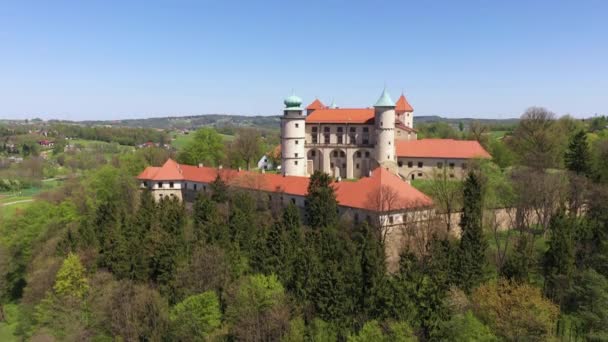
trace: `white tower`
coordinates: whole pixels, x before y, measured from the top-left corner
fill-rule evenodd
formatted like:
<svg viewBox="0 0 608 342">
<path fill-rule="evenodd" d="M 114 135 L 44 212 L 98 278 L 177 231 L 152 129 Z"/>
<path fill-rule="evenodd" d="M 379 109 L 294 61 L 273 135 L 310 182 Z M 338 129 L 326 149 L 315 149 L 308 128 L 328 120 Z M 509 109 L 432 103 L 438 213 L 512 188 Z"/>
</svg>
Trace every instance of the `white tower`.
<svg viewBox="0 0 608 342">
<path fill-rule="evenodd" d="M 394 171 L 396 166 L 395 147 L 394 143 L 395 139 L 394 131 L 395 127 L 395 104 L 390 97 L 385 88 L 380 97 L 374 106 L 375 112 L 375 127 L 376 135 L 375 158 L 379 165 L 383 167 L 387 167 Z"/>
<path fill-rule="evenodd" d="M 281 166 L 282 174 L 288 176 L 306 176 L 305 130 L 305 115 L 301 107 L 302 101 L 299 97 L 292 95 L 283 100 L 285 105 L 284 114 L 281 118 Z"/>
</svg>

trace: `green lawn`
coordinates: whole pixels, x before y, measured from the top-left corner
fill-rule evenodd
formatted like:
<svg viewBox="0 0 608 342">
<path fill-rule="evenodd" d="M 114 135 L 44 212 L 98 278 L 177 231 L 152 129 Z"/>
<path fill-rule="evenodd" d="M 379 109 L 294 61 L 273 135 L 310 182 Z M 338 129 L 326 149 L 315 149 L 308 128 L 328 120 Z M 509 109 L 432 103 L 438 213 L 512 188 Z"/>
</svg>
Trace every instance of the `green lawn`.
<svg viewBox="0 0 608 342">
<path fill-rule="evenodd" d="M 179 150 L 185 147 L 188 142 L 193 139 L 194 135 L 194 132 L 190 132 L 189 134 L 176 133 L 172 135 L 175 140 L 172 141 L 171 144 L 173 147 Z M 224 141 L 225 142 L 229 142 L 234 140 L 235 136 L 231 135 L 221 134 L 220 135 Z"/>
</svg>

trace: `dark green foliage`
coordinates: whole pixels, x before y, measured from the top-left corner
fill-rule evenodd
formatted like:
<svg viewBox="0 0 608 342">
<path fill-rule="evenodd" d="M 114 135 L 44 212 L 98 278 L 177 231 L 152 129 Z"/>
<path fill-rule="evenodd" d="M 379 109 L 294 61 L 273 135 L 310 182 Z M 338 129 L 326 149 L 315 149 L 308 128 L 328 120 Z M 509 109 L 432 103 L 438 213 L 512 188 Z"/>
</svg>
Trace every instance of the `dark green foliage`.
<svg viewBox="0 0 608 342">
<path fill-rule="evenodd" d="M 333 189 L 331 179 L 329 175 L 320 171 L 316 171 L 310 178 L 306 200 L 307 201 L 306 210 L 307 224 L 314 229 L 318 229 L 334 225 L 337 221 L 338 217 L 337 212 L 338 210 L 336 196 Z"/>
<path fill-rule="evenodd" d="M 585 130 L 579 130 L 570 140 L 569 145 L 564 158 L 566 168 L 571 171 L 579 175 L 590 176 L 591 172 L 590 161 L 590 154 L 589 147 L 587 143 L 587 136 Z"/>
<path fill-rule="evenodd" d="M 532 238 L 527 234 L 521 233 L 516 242 L 515 247 L 512 253 L 508 258 L 499 273 L 504 277 L 519 283 L 528 282 L 532 271 L 532 268 L 535 262 L 535 258 L 533 252 Z"/>
<path fill-rule="evenodd" d="M 193 206 L 194 236 L 195 242 L 216 243 L 227 242 L 229 239 L 227 227 L 222 221 L 217 207 L 217 203 L 213 201 L 208 197 L 202 193 L 199 193 Z"/>
<path fill-rule="evenodd" d="M 543 263 L 545 279 L 544 288 L 545 295 L 561 306 L 564 298 L 571 285 L 572 278 L 575 267 L 575 244 L 574 233 L 576 230 L 576 221 L 567 217 L 563 211 L 554 216 L 551 220 L 549 228 L 551 233 L 548 243 L 549 247 L 545 254 Z"/>
<path fill-rule="evenodd" d="M 569 314 L 573 324 L 572 329 L 577 337 L 581 337 L 585 340 L 594 341 L 603 341 L 608 340 L 608 280 L 603 276 L 592 269 L 589 269 L 578 273 L 573 279 L 572 283 L 573 285 L 563 305 L 564 311 Z"/>
<path fill-rule="evenodd" d="M 227 201 L 228 199 L 228 186 L 220 176 L 219 173 L 218 175 L 214 181 L 210 184 L 211 194 L 211 199 L 217 203 L 223 203 Z"/>
<path fill-rule="evenodd" d="M 464 207 L 462 212 L 460 225 L 462 230 L 459 252 L 459 285 L 465 292 L 469 292 L 483 280 L 483 272 L 486 262 L 485 254 L 487 247 L 487 243 L 484 237 L 482 227 L 482 191 L 480 182 L 476 174 L 470 171 L 464 183 L 463 198 Z"/>
<path fill-rule="evenodd" d="M 359 289 L 359 300 L 357 304 L 359 307 L 359 312 L 363 313 L 366 317 L 376 317 L 382 313 L 385 304 L 382 299 L 383 291 L 385 289 L 386 277 L 385 250 L 380 238 L 376 234 L 377 230 L 373 229 L 370 225 L 363 223 L 355 237 L 356 249 L 358 252 L 360 274 Z"/>
</svg>

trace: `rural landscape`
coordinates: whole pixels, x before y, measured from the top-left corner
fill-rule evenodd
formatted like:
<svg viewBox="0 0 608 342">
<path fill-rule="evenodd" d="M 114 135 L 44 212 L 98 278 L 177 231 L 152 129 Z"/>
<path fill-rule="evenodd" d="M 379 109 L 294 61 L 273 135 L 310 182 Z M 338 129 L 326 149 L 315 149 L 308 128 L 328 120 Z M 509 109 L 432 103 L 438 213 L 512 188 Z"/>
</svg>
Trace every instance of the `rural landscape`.
<svg viewBox="0 0 608 342">
<path fill-rule="evenodd" d="M 564 1 L 276 1 L 23 1 L 2 2 L 0 17 L 0 342 L 166 342 L 170 341 L 257 342 L 491 342 L 548 342 L 608 341 L 608 43 L 608 2 L 596 0 Z"/>
</svg>

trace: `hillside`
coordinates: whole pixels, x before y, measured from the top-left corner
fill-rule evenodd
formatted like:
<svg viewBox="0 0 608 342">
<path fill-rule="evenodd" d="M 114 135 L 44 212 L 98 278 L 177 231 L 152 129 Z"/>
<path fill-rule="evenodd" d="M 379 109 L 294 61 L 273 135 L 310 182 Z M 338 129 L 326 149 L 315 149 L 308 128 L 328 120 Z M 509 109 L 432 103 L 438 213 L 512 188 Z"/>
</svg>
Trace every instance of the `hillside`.
<svg viewBox="0 0 608 342">
<path fill-rule="evenodd" d="M 138 119 L 110 120 L 90 120 L 71 122 L 69 123 L 85 125 L 99 125 L 129 127 L 156 128 L 159 129 L 194 129 L 202 126 L 223 127 L 251 127 L 267 129 L 279 129 L 280 116 L 253 116 L 222 114 L 202 114 L 204 115 L 162 117 Z M 415 123 L 420 124 L 438 122 L 445 122 L 451 125 L 457 125 L 461 122 L 466 125 L 473 121 L 479 121 L 485 124 L 492 125 L 512 125 L 517 123 L 518 119 L 514 118 L 506 119 L 485 119 L 463 118 L 446 118 L 439 116 L 415 116 Z M 68 123 L 64 121 L 51 120 L 54 122 Z"/>
</svg>

